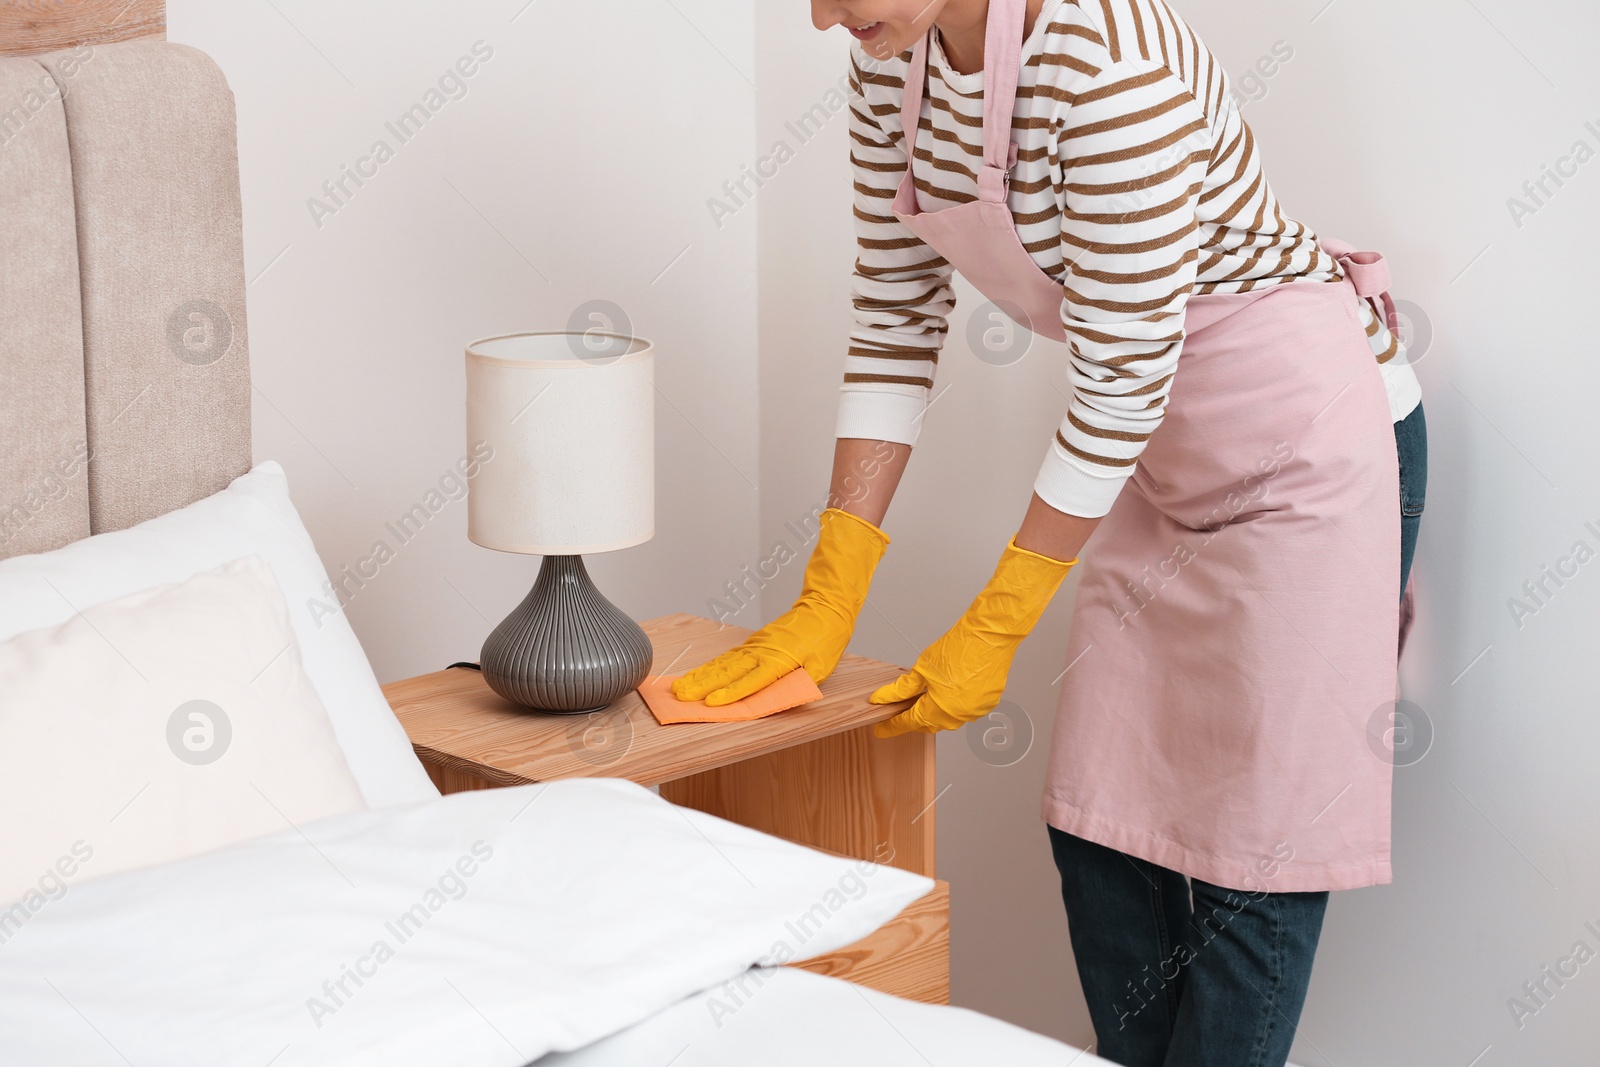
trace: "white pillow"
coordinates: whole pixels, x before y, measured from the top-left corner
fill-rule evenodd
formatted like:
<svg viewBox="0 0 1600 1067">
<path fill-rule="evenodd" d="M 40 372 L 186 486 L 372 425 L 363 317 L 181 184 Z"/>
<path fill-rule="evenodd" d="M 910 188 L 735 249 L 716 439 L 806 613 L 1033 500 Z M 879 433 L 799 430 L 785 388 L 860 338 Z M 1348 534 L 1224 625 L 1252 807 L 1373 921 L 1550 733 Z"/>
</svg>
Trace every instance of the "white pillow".
<svg viewBox="0 0 1600 1067">
<path fill-rule="evenodd" d="M 4 826 L 0 863 L 0 902 L 38 911 L 59 879 L 93 877 L 164 862 L 366 807 L 314 689 L 303 671 L 282 594 L 266 564 L 252 556 L 188 579 L 89 607 L 64 623 L 0 642 L 0 819 Z"/>
<path fill-rule="evenodd" d="M 75 885 L 14 926 L 0 910 L 0 1064 L 126 1063 L 194 1067 L 228 1064 L 349 1067 L 519 1067 L 553 1049 L 575 1049 L 634 1024 L 691 994 L 737 976 L 756 960 L 800 959 L 835 950 L 866 936 L 932 887 L 932 880 L 896 869 L 824 854 L 662 800 L 643 787 L 616 779 L 581 779 L 456 794 L 426 803 L 342 816 L 177 862 Z"/>
<path fill-rule="evenodd" d="M 244 556 L 259 555 L 266 560 L 283 591 L 307 673 L 323 703 L 350 767 L 369 807 L 405 803 L 439 796 L 382 694 L 366 657 L 342 613 L 311 612 L 309 602 L 328 603 L 326 572 L 290 498 L 285 473 L 276 462 L 266 460 L 213 496 L 126 530 L 95 535 L 54 551 L 0 560 L 0 641 L 25 631 L 52 626 L 93 605 L 160 584 L 182 581 L 201 571 Z"/>
</svg>

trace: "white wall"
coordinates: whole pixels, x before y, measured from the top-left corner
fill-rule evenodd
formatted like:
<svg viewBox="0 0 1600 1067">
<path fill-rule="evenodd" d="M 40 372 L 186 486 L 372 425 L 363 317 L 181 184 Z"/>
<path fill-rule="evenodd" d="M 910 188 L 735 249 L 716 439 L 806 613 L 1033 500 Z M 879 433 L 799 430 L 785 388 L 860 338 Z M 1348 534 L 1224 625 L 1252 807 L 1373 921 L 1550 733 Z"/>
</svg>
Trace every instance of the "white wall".
<svg viewBox="0 0 1600 1067">
<path fill-rule="evenodd" d="M 351 563 L 463 453 L 460 350 L 468 339 L 507 329 L 560 327 L 583 300 L 612 299 L 660 346 L 658 537 L 648 545 L 592 561 L 606 591 L 635 616 L 695 610 L 771 549 L 824 493 L 853 259 L 845 120 L 838 112 L 804 141 L 786 124 L 822 102 L 846 70 L 846 38 L 812 31 L 806 4 L 704 0 L 465 4 L 171 1 L 171 37 L 208 50 L 227 72 L 239 101 L 258 457 L 282 459 L 325 560 Z M 1592 680 L 1600 564 L 1584 567 L 1518 627 L 1507 601 L 1581 541 L 1600 552 L 1600 489 L 1588 463 L 1600 444 L 1590 410 L 1599 373 L 1587 327 L 1598 274 L 1583 245 L 1600 220 L 1600 162 L 1586 165 L 1519 227 L 1506 201 L 1581 140 L 1600 150 L 1600 82 L 1588 54 L 1600 22 L 1588 5 L 1427 0 L 1189 0 L 1178 5 L 1237 77 L 1281 40 L 1295 51 L 1245 108 L 1284 206 L 1318 230 L 1387 253 L 1399 295 L 1424 310 L 1434 337 L 1420 364 L 1431 434 L 1431 480 L 1417 567 L 1422 609 L 1401 678 L 1437 733 L 1427 757 L 1396 772 L 1395 885 L 1334 895 L 1295 1059 L 1308 1066 L 1588 1063 L 1599 1053 L 1600 963 L 1585 966 L 1518 1028 L 1506 1001 L 1582 942 L 1600 953 L 1600 793 Z M 1008 695 L 1038 734 L 1020 762 L 975 750 L 965 733 L 940 737 L 939 872 L 953 883 L 955 1001 L 1073 1041 L 1090 1040 L 1037 804 L 1073 590 L 1070 581 L 1018 658 Z M 906 664 L 966 607 L 1020 518 L 1041 453 L 1064 404 L 1062 366 L 1042 342 L 1012 367 L 988 367 L 965 353 L 965 316 L 979 300 L 964 286 L 934 411 L 887 525 L 893 539 L 853 650 Z M 385 680 L 475 655 L 484 633 L 524 592 L 537 564 L 470 546 L 455 503 L 351 602 L 350 616 Z M 304 203 L 479 38 L 495 56 L 343 209 L 316 228 Z M 706 204 L 783 139 L 793 155 L 719 226 Z M 784 609 L 799 588 L 791 565 L 737 621 L 752 626 Z"/>
<path fill-rule="evenodd" d="M 278 458 L 330 572 L 372 555 L 374 541 L 385 539 L 396 554 L 349 602 L 348 614 L 383 681 L 477 657 L 484 636 L 530 588 L 539 561 L 479 548 L 465 538 L 465 503 L 448 502 L 416 538 L 403 545 L 384 526 L 425 497 L 465 452 L 463 348 L 472 339 L 515 330 L 561 329 L 584 302 L 601 298 L 624 308 L 636 332 L 657 342 L 658 534 L 646 545 L 588 560 L 601 590 L 636 618 L 698 607 L 754 542 L 756 514 L 755 219 L 746 212 L 715 228 L 704 201 L 745 158 L 753 125 L 752 16 L 746 5 L 706 0 L 598 4 L 516 0 L 462 4 L 353 0 L 334 5 L 300 0 L 170 0 L 170 38 L 209 52 L 230 79 L 238 110 L 257 459 Z M 386 128 L 480 40 L 494 53 L 408 142 Z M 306 203 L 382 138 L 394 154 L 319 227 Z"/>
</svg>

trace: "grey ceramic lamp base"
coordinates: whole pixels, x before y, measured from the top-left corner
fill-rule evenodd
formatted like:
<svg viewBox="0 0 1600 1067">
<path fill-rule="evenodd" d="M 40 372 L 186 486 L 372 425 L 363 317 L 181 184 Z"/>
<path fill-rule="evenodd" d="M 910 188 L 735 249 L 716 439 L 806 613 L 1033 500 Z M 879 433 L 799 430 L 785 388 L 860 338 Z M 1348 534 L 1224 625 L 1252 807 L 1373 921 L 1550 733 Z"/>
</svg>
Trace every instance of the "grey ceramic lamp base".
<svg viewBox="0 0 1600 1067">
<path fill-rule="evenodd" d="M 640 626 L 609 602 L 591 582 L 581 556 L 548 555 L 544 557 L 536 583 L 525 599 L 487 638 L 480 656 L 483 678 L 493 691 L 511 702 L 540 712 L 575 715 L 600 710 L 643 682 L 654 656 L 651 642 Z"/>
</svg>

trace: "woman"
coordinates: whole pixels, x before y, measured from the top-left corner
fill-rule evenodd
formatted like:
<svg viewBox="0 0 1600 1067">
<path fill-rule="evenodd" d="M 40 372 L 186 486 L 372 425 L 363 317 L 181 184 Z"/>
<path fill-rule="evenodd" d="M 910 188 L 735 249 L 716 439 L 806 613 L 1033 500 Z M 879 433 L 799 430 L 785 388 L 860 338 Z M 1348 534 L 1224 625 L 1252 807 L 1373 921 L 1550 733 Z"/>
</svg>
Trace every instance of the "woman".
<svg viewBox="0 0 1600 1067">
<path fill-rule="evenodd" d="M 1291 1045 L 1330 891 L 1389 882 L 1389 758 L 1375 745 L 1395 696 L 1398 614 L 1422 506 L 1426 444 L 1419 385 L 1403 357 L 1383 258 L 1319 236 L 1279 208 L 1224 71 L 1189 27 L 1160 0 L 812 0 L 816 26 L 845 25 L 855 37 L 850 128 L 859 254 L 830 500 L 796 605 L 741 646 L 680 678 L 678 696 L 726 704 L 801 666 L 819 681 L 839 662 L 889 537 L 879 528 L 920 428 L 951 309 L 954 270 L 1027 329 L 1067 343 L 1071 403 L 1042 463 L 1024 519 L 969 611 L 874 702 L 917 701 L 878 728 L 881 735 L 957 728 L 996 707 L 1015 651 L 1083 552 L 1043 810 L 1061 879 L 1075 959 L 1103 1056 L 1127 1065 L 1283 1065 Z"/>
</svg>

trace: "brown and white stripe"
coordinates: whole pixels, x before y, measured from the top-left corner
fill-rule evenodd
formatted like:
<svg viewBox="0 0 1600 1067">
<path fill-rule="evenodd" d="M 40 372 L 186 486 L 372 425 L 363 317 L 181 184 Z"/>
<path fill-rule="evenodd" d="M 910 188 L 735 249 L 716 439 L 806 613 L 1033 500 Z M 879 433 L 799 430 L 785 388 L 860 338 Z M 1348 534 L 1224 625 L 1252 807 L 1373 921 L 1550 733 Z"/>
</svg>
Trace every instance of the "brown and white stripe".
<svg viewBox="0 0 1600 1067">
<path fill-rule="evenodd" d="M 1260 157 L 1223 68 L 1191 29 L 1161 0 L 1047 0 L 1025 47 L 1011 130 L 1019 152 L 1008 200 L 1022 243 L 1037 266 L 1063 284 L 1062 320 L 1071 348 L 1068 373 L 1073 395 L 1035 489 L 1054 507 L 1079 515 L 1104 515 L 1161 419 L 1182 348 L 1184 306 L 1191 293 L 1240 292 L 1293 281 L 1336 282 L 1343 274 L 1309 228 L 1283 213 L 1261 169 Z M 850 132 L 858 254 L 853 280 L 855 321 L 845 362 L 837 435 L 915 442 L 954 304 L 950 264 L 898 223 L 889 206 L 906 167 L 899 107 L 911 50 L 886 60 L 872 59 L 858 44 L 852 47 Z M 983 75 L 952 72 L 935 37 L 915 153 L 917 185 L 927 211 L 975 200 L 982 152 Z M 1394 363 L 1400 345 L 1364 301 L 1369 338 L 1378 361 Z M 1391 390 L 1391 406 L 1402 405 L 1414 406 L 1407 389 Z"/>
</svg>

